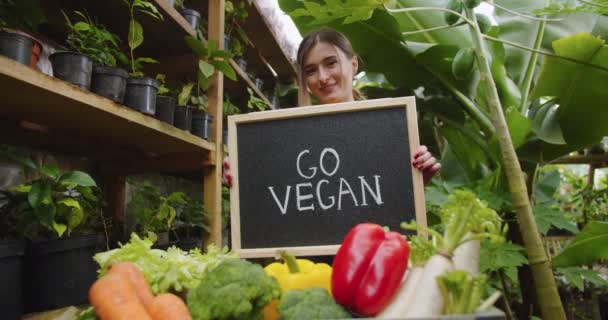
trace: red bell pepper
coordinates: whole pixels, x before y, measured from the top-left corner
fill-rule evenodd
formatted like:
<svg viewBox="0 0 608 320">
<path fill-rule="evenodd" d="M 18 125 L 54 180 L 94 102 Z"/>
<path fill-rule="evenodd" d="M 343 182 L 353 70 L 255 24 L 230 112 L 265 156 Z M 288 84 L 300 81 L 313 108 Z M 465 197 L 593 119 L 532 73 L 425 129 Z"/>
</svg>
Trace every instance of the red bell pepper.
<svg viewBox="0 0 608 320">
<path fill-rule="evenodd" d="M 332 277 L 332 292 L 335 299 L 338 303 L 360 315 L 369 316 L 374 316 L 385 308 L 399 287 L 407 267 L 410 248 L 404 236 L 396 232 L 387 232 L 380 225 L 369 223 L 363 223 L 357 225 L 348 232 L 334 259 Z"/>
</svg>

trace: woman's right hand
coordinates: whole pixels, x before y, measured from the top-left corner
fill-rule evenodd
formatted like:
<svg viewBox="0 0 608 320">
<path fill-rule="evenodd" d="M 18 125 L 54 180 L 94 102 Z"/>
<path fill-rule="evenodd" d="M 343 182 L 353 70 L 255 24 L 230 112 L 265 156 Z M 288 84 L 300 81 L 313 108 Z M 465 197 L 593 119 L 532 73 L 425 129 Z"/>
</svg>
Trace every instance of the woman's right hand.
<svg viewBox="0 0 608 320">
<path fill-rule="evenodd" d="M 223 163 L 222 183 L 230 188 L 231 186 L 232 188 L 232 176 L 230 173 L 230 167 L 229 158 L 227 157 L 225 157 Z"/>
</svg>

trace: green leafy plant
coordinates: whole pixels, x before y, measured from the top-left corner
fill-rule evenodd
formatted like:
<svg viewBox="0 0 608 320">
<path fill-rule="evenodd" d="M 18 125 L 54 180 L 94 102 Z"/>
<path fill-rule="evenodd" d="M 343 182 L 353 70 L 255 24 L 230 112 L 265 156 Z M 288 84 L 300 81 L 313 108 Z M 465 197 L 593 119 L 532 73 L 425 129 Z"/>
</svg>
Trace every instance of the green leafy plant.
<svg viewBox="0 0 608 320">
<path fill-rule="evenodd" d="M 170 92 L 170 90 L 166 85 L 166 76 L 163 74 L 157 74 L 155 78 L 159 83 L 158 95 L 164 95 Z"/>
<path fill-rule="evenodd" d="M 184 0 L 174 0 L 174 7 L 180 9 L 185 9 Z"/>
<path fill-rule="evenodd" d="M 229 0 L 225 2 L 225 33 L 230 39 L 230 51 L 236 56 L 243 56 L 245 52 L 246 47 L 251 45 L 251 41 L 245 32 L 242 26 L 243 26 L 248 17 L 247 4 L 246 0 L 237 0 L 233 1 Z"/>
<path fill-rule="evenodd" d="M 233 115 L 240 114 L 241 112 L 240 108 L 232 103 L 227 95 L 226 96 L 223 103 L 223 116 L 226 117 Z"/>
<path fill-rule="evenodd" d="M 181 90 L 178 96 L 178 105 L 183 106 L 192 106 L 199 110 L 206 112 L 208 111 L 208 96 L 201 92 L 200 86 L 197 86 L 196 90 L 198 91 L 194 95 L 192 91 L 193 91 L 195 84 L 190 82 L 183 85 Z"/>
<path fill-rule="evenodd" d="M 198 38 L 190 36 L 186 36 L 185 41 L 189 46 L 199 57 L 198 70 L 197 87 L 203 90 L 207 90 L 212 82 L 212 76 L 217 72 L 222 72 L 231 80 L 236 81 L 236 74 L 233 68 L 230 66 L 229 61 L 233 55 L 226 51 L 217 48 L 217 45 L 213 42 L 206 43 L 202 40 Z"/>
<path fill-rule="evenodd" d="M 75 231 L 83 228 L 87 223 L 88 218 L 93 214 L 97 217 L 101 217 L 101 207 L 100 192 L 95 182 L 87 173 L 79 171 L 70 171 L 62 173 L 56 166 L 47 164 L 36 168 L 40 178 L 8 189 L 13 193 L 8 205 L 18 217 L 18 229 L 22 234 L 31 239 L 43 237 L 61 237 L 65 234 L 69 236 Z"/>
<path fill-rule="evenodd" d="M 127 206 L 127 212 L 130 217 L 134 218 L 139 230 L 144 234 L 151 232 L 164 232 L 172 229 L 175 218 L 177 214 L 176 207 L 187 204 L 185 194 L 181 192 L 174 192 L 166 196 L 161 195 L 160 190 L 156 187 L 146 182 L 142 183 L 128 182 L 133 186 L 135 191 L 134 195 Z"/>
<path fill-rule="evenodd" d="M 128 40 L 128 44 L 130 49 L 131 69 L 131 76 L 144 76 L 142 71 L 144 63 L 159 63 L 155 59 L 144 57 L 135 58 L 134 51 L 137 48 L 144 42 L 144 31 L 142 26 L 135 18 L 135 12 L 146 14 L 156 19 L 163 20 L 163 17 L 154 4 L 146 0 L 122 0 L 128 6 L 130 21 L 129 19 Z"/>
<path fill-rule="evenodd" d="M 248 109 L 253 112 L 258 111 L 263 111 L 269 109 L 270 109 L 270 105 L 268 105 L 265 101 L 261 99 L 256 96 L 251 88 L 247 88 L 247 90 L 249 94 L 249 99 L 247 103 Z"/>
<path fill-rule="evenodd" d="M 184 228 L 186 231 L 186 236 L 190 239 L 190 231 L 197 228 L 202 230 L 207 233 L 210 231 L 208 221 L 208 213 L 204 206 L 202 202 L 194 200 L 187 196 L 184 196 L 185 203 L 181 205 L 177 211 L 177 215 L 175 221 L 175 225 L 176 229 L 180 228 Z"/>
<path fill-rule="evenodd" d="M 101 24 L 91 18 L 87 12 L 75 11 L 74 12 L 78 19 L 73 23 L 65 12 L 62 11 L 68 27 L 69 31 L 66 42 L 71 50 L 85 54 L 91 57 L 95 63 L 104 66 L 116 67 L 118 62 L 128 66 L 128 60 L 127 56 L 119 50 L 120 40 L 118 36 L 110 32 Z"/>
</svg>

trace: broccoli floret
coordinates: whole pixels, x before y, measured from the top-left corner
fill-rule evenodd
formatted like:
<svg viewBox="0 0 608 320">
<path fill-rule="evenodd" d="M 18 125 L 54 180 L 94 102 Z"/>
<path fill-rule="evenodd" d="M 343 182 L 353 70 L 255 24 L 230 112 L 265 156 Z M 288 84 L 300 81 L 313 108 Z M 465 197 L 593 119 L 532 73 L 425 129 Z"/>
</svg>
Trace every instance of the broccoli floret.
<svg viewBox="0 0 608 320">
<path fill-rule="evenodd" d="M 278 310 L 282 320 L 300 320 L 323 319 L 338 319 L 351 318 L 350 314 L 345 311 L 340 305 L 338 305 L 325 289 L 316 287 L 305 289 L 288 291 L 283 297 L 279 305 Z"/>
<path fill-rule="evenodd" d="M 263 307 L 272 300 L 280 298 L 281 290 L 276 278 L 266 275 L 261 266 L 239 259 L 231 259 L 223 262 L 201 280 L 200 285 L 188 293 L 188 307 L 194 320 L 221 319 L 261 319 L 263 315 Z"/>
</svg>

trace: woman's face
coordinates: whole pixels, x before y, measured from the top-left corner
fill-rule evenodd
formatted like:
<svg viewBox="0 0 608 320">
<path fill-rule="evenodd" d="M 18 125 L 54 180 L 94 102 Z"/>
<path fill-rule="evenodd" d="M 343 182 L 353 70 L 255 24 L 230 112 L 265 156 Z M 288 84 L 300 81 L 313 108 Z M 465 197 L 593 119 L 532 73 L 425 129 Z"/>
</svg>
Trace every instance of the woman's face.
<svg viewBox="0 0 608 320">
<path fill-rule="evenodd" d="M 352 83 L 354 75 L 357 72 L 358 64 L 356 57 L 349 59 L 342 50 L 331 44 L 319 42 L 309 51 L 307 56 L 304 60 L 304 65 L 302 69 L 305 83 L 312 94 L 319 99 L 322 104 L 345 102 L 354 100 L 352 92 Z"/>
</svg>

